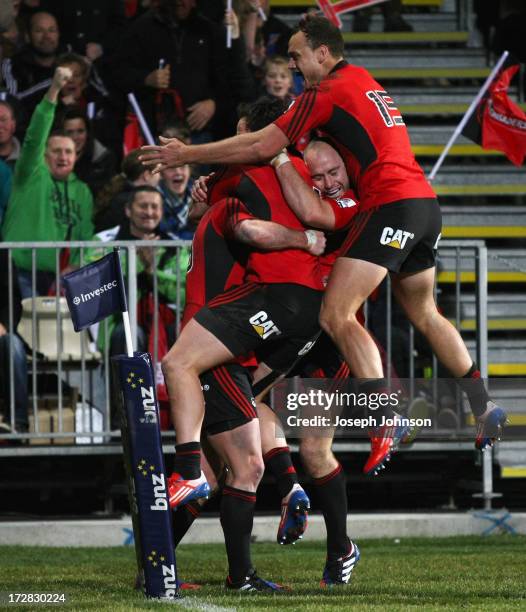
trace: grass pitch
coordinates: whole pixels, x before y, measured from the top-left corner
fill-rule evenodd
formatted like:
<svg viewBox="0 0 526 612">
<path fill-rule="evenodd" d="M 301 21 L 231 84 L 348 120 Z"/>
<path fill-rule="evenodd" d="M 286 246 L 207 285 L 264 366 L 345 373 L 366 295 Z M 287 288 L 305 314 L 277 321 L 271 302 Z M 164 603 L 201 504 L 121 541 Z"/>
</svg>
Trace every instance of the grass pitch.
<svg viewBox="0 0 526 612">
<path fill-rule="evenodd" d="M 402 610 L 464 610 L 489 611 L 526 610 L 526 537 L 497 536 L 484 538 L 466 537 L 435 539 L 404 539 L 398 543 L 392 540 L 358 540 L 362 557 L 353 574 L 352 585 L 323 591 L 318 586 L 325 558 L 324 545 L 316 542 L 302 542 L 295 546 L 280 547 L 276 544 L 254 544 L 253 560 L 261 576 L 291 586 L 291 591 L 282 595 L 243 595 L 227 593 L 222 589 L 227 570 L 223 545 L 190 545 L 181 547 L 177 559 L 181 579 L 205 584 L 199 591 L 185 593 L 184 599 L 173 604 L 146 600 L 132 589 L 136 568 L 133 548 L 84 548 L 80 549 L 17 547 L 0 547 L 0 610 L 34 610 L 43 607 L 7 604 L 7 593 L 65 593 L 67 601 L 58 607 L 69 610 L 108 610 L 115 611 L 154 610 L 175 605 L 176 609 L 208 612 L 273 610 L 277 608 L 296 612 L 358 610 L 374 610 L 392 612 Z"/>
</svg>

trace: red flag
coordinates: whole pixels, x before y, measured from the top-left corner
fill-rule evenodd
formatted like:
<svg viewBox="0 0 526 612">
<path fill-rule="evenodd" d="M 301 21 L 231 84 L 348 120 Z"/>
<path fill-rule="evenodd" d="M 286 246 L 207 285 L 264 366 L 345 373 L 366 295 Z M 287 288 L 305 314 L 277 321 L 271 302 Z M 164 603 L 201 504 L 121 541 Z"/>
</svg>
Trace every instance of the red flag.
<svg viewBox="0 0 526 612">
<path fill-rule="evenodd" d="M 388 0 L 339 0 L 335 2 L 331 2 L 331 0 L 317 0 L 319 6 L 326 18 L 330 20 L 333 24 L 339 28 L 342 28 L 342 23 L 339 17 L 340 14 L 361 9 L 387 1 Z"/>
<path fill-rule="evenodd" d="M 127 155 L 132 151 L 139 148 L 145 144 L 137 117 L 131 110 L 126 116 L 126 121 L 123 138 L 123 151 L 125 157 Z"/>
<path fill-rule="evenodd" d="M 526 153 L 526 113 L 508 97 L 508 88 L 513 77 L 521 67 L 517 64 L 505 69 L 490 87 L 489 94 L 481 116 L 482 138 L 482 148 L 502 151 L 515 166 L 522 166 Z"/>
</svg>

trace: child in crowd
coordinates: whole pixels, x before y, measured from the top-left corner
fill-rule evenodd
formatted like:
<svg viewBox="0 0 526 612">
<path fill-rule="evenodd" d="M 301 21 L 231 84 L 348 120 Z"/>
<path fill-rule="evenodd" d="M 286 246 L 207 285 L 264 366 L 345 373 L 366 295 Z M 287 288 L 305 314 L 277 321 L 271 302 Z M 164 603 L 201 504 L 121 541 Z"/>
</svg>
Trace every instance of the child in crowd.
<svg viewBox="0 0 526 612">
<path fill-rule="evenodd" d="M 265 65 L 263 83 L 266 93 L 274 97 L 291 101 L 295 98 L 292 92 L 293 82 L 293 76 L 291 71 L 288 66 L 288 61 L 285 57 L 275 56 L 267 59 Z"/>
</svg>

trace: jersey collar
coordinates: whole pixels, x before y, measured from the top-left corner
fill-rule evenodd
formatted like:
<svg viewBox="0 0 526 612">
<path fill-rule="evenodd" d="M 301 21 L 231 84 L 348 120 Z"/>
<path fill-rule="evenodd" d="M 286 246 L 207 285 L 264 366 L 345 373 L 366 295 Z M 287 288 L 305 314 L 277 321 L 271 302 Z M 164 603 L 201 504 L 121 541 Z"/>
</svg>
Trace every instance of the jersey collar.
<svg viewBox="0 0 526 612">
<path fill-rule="evenodd" d="M 348 63 L 346 60 L 342 59 L 333 67 L 329 73 L 330 74 L 332 74 L 348 65 Z"/>
</svg>

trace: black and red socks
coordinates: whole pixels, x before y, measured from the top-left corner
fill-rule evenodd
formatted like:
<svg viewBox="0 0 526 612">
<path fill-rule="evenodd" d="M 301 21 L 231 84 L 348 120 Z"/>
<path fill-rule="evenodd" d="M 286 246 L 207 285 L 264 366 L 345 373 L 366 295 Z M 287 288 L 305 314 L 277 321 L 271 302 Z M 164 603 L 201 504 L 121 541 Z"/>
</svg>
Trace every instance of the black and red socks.
<svg viewBox="0 0 526 612">
<path fill-rule="evenodd" d="M 457 378 L 456 381 L 459 386 L 467 395 L 471 410 L 475 417 L 481 416 L 487 410 L 487 404 L 490 400 L 483 380 L 476 364 L 474 362 L 468 372 L 461 378 Z"/>
<path fill-rule="evenodd" d="M 281 498 L 285 498 L 293 488 L 294 484 L 298 484 L 298 478 L 294 465 L 293 467 L 289 446 L 283 447 L 276 447 L 267 452 L 263 457 L 266 468 L 272 473 L 276 480 L 277 487 Z"/>
<path fill-rule="evenodd" d="M 342 467 L 339 463 L 336 468 L 324 477 L 312 479 L 315 486 L 317 503 L 323 513 L 327 534 L 327 555 L 329 560 L 333 560 L 341 557 L 348 553 L 349 545 L 349 540 L 346 527 L 347 521 L 347 503 L 346 480 Z"/>
<path fill-rule="evenodd" d="M 201 446 L 199 442 L 188 442 L 190 443 L 179 444 L 175 444 L 174 471 L 181 475 L 183 479 L 187 480 L 191 479 L 191 480 L 199 478 L 201 471 Z"/>
<path fill-rule="evenodd" d="M 243 582 L 253 569 L 250 552 L 250 546 L 256 499 L 257 494 L 228 486 L 224 486 L 220 507 L 220 521 L 223 530 L 228 561 L 230 582 L 234 584 Z"/>
</svg>

